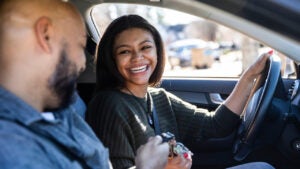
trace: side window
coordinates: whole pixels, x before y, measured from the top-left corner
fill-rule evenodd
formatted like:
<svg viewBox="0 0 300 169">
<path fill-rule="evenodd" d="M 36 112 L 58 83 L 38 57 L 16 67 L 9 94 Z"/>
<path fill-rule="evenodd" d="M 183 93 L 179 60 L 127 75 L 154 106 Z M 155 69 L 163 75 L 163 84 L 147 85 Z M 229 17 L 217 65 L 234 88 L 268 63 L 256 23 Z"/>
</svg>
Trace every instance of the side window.
<svg viewBox="0 0 300 169">
<path fill-rule="evenodd" d="M 167 62 L 164 73 L 164 77 L 209 77 L 232 78 L 239 77 L 246 68 L 255 61 L 260 54 L 271 49 L 269 47 L 234 30 L 211 21 L 174 10 L 160 8 L 151 6 L 120 4 L 103 4 L 95 6 L 92 10 L 92 16 L 97 28 L 100 38 L 109 23 L 114 19 L 125 14 L 137 14 L 145 18 L 159 30 L 164 41 L 167 58 Z M 275 51 L 282 61 L 282 76 L 286 78 L 293 78 L 293 63 L 286 57 L 282 54 Z"/>
</svg>

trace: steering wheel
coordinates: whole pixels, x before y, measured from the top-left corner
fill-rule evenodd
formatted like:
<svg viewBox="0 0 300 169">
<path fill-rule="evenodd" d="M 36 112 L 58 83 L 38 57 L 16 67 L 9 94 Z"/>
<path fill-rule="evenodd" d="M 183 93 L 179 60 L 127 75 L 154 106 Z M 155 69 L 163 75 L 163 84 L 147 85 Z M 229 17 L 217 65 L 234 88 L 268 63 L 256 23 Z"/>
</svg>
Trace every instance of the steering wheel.
<svg viewBox="0 0 300 169">
<path fill-rule="evenodd" d="M 276 89 L 277 84 L 279 80 L 280 76 L 281 63 L 279 57 L 272 55 L 269 59 L 266 64 L 267 64 L 261 75 L 255 80 L 254 85 L 251 91 L 250 95 L 243 112 L 243 119 L 238 131 L 239 136 L 234 146 L 233 150 L 235 154 L 234 159 L 240 161 L 246 158 L 251 151 L 255 139 L 266 115 L 267 110 L 274 94 Z"/>
</svg>

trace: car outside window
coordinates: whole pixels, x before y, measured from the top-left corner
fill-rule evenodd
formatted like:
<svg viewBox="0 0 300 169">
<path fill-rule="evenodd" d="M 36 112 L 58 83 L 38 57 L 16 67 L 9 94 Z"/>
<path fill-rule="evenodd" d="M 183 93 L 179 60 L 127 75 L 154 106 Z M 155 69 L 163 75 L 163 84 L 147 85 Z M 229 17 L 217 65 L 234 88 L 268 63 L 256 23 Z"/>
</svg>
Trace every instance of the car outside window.
<svg viewBox="0 0 300 169">
<path fill-rule="evenodd" d="M 110 22 L 114 19 L 125 14 L 137 14 L 145 18 L 159 30 L 164 41 L 167 58 L 167 62 L 163 77 L 194 77 L 201 77 L 208 78 L 212 77 L 227 78 L 238 78 L 246 68 L 253 63 L 260 54 L 271 49 L 267 46 L 236 31 L 212 21 L 177 11 L 168 9 L 164 9 L 152 6 L 129 4 L 108 4 L 96 5 L 92 10 L 92 19 L 95 24 L 100 37 L 103 33 Z M 275 51 L 282 61 L 282 76 L 286 78 L 293 78 L 293 63 L 286 57 L 282 54 Z"/>
</svg>

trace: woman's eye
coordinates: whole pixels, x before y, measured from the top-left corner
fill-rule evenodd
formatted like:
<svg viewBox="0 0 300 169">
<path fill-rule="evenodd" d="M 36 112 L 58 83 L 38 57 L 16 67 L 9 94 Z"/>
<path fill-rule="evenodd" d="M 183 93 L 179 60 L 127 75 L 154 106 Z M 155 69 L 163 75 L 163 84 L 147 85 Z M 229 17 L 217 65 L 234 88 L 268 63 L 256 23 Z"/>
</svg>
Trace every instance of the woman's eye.
<svg viewBox="0 0 300 169">
<path fill-rule="evenodd" d="M 127 54 L 131 52 L 127 50 L 123 50 L 118 53 L 120 54 Z"/>
<path fill-rule="evenodd" d="M 148 45 L 150 46 L 146 46 L 142 47 L 142 50 L 144 50 L 152 48 L 152 46 Z"/>
</svg>

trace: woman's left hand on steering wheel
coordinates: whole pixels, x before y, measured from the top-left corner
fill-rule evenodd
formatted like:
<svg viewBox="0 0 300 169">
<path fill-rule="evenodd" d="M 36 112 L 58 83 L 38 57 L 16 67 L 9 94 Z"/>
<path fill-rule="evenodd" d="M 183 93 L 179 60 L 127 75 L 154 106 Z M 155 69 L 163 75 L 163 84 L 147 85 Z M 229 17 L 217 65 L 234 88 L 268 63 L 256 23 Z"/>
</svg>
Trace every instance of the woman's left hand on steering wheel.
<svg viewBox="0 0 300 169">
<path fill-rule="evenodd" d="M 273 53 L 273 50 L 271 50 L 268 52 L 263 54 L 257 59 L 255 63 L 250 66 L 246 71 L 245 74 L 249 75 L 247 77 L 251 79 L 252 80 L 253 80 L 259 75 L 262 73 L 266 66 L 266 63 L 269 58 Z"/>
</svg>

